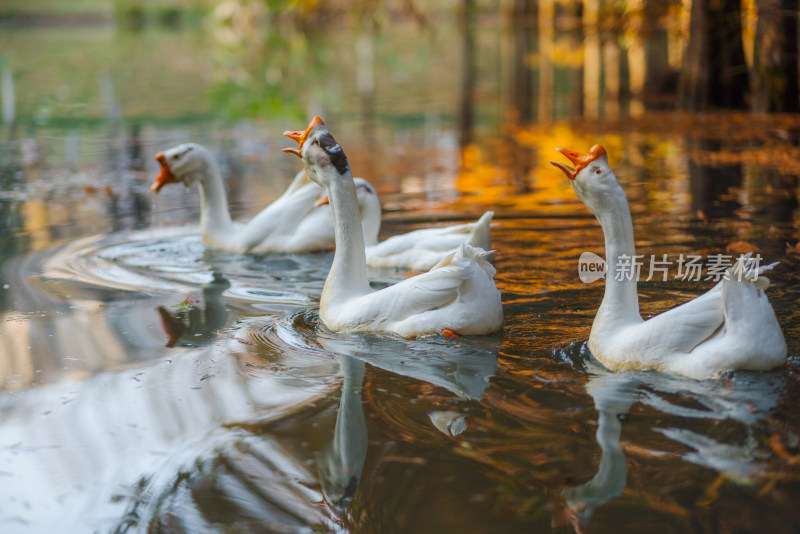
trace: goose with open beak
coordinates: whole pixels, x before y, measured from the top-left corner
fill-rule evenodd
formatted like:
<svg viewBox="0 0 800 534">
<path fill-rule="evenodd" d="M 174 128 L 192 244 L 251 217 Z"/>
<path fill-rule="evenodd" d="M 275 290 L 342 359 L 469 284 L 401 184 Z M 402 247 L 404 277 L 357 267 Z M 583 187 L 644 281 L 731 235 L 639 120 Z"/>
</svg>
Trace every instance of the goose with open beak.
<svg viewBox="0 0 800 534">
<path fill-rule="evenodd" d="M 200 190 L 201 202 L 201 232 L 204 245 L 209 248 L 237 253 L 307 252 L 333 249 L 334 235 L 330 206 L 319 202 L 324 195 L 323 189 L 308 179 L 304 170 L 300 171 L 282 195 L 245 224 L 233 222 L 229 213 L 224 185 L 216 159 L 206 147 L 192 143 L 186 143 L 157 154 L 156 159 L 160 166 L 160 172 L 150 189 L 156 194 L 164 187 L 173 183 L 182 183 L 188 187 L 197 184 Z M 374 226 L 374 221 L 366 220 L 364 226 Z M 372 203 L 378 203 L 378 225 L 380 220 L 379 204 L 376 197 Z M 372 187 L 364 182 L 373 193 Z"/>
<path fill-rule="evenodd" d="M 762 274 L 777 264 L 759 266 L 750 255 L 743 255 L 728 269 L 724 278 L 707 293 L 645 321 L 639 313 L 636 272 L 627 267 L 635 256 L 633 226 L 626 196 L 610 166 L 605 148 L 595 144 L 587 155 L 563 148 L 556 149 L 573 163 L 574 168 L 559 162 L 550 162 L 566 174 L 576 194 L 597 218 L 603 230 L 608 271 L 606 277 L 604 295 L 591 329 L 588 345 L 593 355 L 610 370 L 652 369 L 671 372 L 699 379 L 714 377 L 723 372 L 737 369 L 766 370 L 782 364 L 786 358 L 787 349 L 783 334 L 765 292 L 770 282 Z"/>
<path fill-rule="evenodd" d="M 407 338 L 437 333 L 468 335 L 488 334 L 501 329 L 503 316 L 500 294 L 493 280 L 495 269 L 484 257 L 488 252 L 465 243 L 428 271 L 378 291 L 371 289 L 366 274 L 366 257 L 356 189 L 349 162 L 342 147 L 336 141 L 320 118 L 315 117 L 303 132 L 284 132 L 286 136 L 298 142 L 299 148 L 283 149 L 302 158 L 309 178 L 327 191 L 333 213 L 336 247 L 333 262 L 325 283 L 320 302 L 320 318 L 331 331 L 388 331 Z"/>
</svg>

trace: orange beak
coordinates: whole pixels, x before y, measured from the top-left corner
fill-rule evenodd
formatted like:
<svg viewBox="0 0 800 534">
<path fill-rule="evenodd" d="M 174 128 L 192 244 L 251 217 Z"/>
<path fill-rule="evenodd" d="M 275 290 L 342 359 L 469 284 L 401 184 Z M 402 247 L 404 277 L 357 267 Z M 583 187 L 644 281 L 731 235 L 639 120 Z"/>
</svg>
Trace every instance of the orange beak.
<svg viewBox="0 0 800 534">
<path fill-rule="evenodd" d="M 164 185 L 175 182 L 175 177 L 166 160 L 166 157 L 163 152 L 159 152 L 155 158 L 161 166 L 159 174 L 151 186 L 151 192 L 158 193 Z"/>
<path fill-rule="evenodd" d="M 563 171 L 570 180 L 574 180 L 578 173 L 594 161 L 606 155 L 605 149 L 600 144 L 595 144 L 590 150 L 589 154 L 583 154 L 567 149 L 560 147 L 555 149 L 565 156 L 575 165 L 574 169 L 566 165 L 559 162 L 550 161 L 550 163 Z"/>
<path fill-rule="evenodd" d="M 283 152 L 292 153 L 301 158 L 301 149 L 309 134 L 313 129 L 315 127 L 319 125 L 324 125 L 323 120 L 316 115 L 311 121 L 308 126 L 303 132 L 295 131 L 286 131 L 282 134 L 294 140 L 299 144 L 299 149 L 287 148 L 282 149 Z"/>
<path fill-rule="evenodd" d="M 317 200 L 313 205 L 315 208 L 323 205 L 330 204 L 328 195 L 324 195 L 324 196 Z"/>
</svg>

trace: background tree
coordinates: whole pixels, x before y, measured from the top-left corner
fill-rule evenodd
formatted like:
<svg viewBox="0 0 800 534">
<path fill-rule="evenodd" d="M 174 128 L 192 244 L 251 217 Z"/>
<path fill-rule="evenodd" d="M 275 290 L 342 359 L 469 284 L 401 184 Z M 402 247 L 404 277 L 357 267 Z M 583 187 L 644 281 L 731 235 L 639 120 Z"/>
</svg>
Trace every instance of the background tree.
<svg viewBox="0 0 800 534">
<path fill-rule="evenodd" d="M 754 47 L 753 63 L 753 89 L 752 110 L 759 112 L 800 112 L 800 88 L 798 84 L 798 11 L 800 7 L 800 0 L 758 0 L 757 5 L 757 22 Z"/>
<path fill-rule="evenodd" d="M 682 108 L 689 111 L 698 111 L 713 107 L 733 109 L 744 109 L 748 108 L 749 79 L 742 38 L 741 7 L 741 0 L 693 0 L 692 5 L 689 41 L 684 54 L 683 67 L 680 86 L 680 103 Z"/>
</svg>

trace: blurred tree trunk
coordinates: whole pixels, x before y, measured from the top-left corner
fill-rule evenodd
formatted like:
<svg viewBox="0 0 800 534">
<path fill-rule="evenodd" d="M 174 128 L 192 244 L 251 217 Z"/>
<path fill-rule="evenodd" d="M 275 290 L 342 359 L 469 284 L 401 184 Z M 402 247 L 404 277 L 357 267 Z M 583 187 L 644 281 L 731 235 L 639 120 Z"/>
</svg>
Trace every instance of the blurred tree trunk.
<svg viewBox="0 0 800 534">
<path fill-rule="evenodd" d="M 460 6 L 460 27 L 462 34 L 462 54 L 461 91 L 458 118 L 459 142 L 461 147 L 471 144 L 472 140 L 474 121 L 474 95 L 476 79 L 475 66 L 475 48 L 473 32 L 473 0 L 462 0 Z"/>
<path fill-rule="evenodd" d="M 524 124 L 531 122 L 536 118 L 536 111 L 534 107 L 534 88 L 538 78 L 531 67 L 530 59 L 537 51 L 537 34 L 538 14 L 537 3 L 529 0 L 514 0 L 512 5 L 511 22 L 513 37 L 513 44 L 512 87 L 512 109 L 516 114 L 518 122 Z"/>
<path fill-rule="evenodd" d="M 798 10 L 800 10 L 800 0 L 757 0 L 758 18 L 754 46 L 753 85 L 753 93 L 752 110 L 759 112 L 800 112 L 800 88 L 798 84 Z"/>
<path fill-rule="evenodd" d="M 536 97 L 541 95 L 540 84 L 542 67 L 540 63 L 551 59 L 541 57 L 540 39 L 542 34 L 539 30 L 541 6 L 535 0 L 513 0 L 508 14 L 510 27 L 511 47 L 509 82 L 509 98 L 506 119 L 511 127 L 508 131 L 513 132 L 518 127 L 526 127 L 543 117 L 552 117 L 551 109 L 540 110 L 541 99 Z M 530 190 L 531 169 L 539 162 L 533 150 L 518 143 L 510 132 L 506 145 L 508 149 L 509 184 L 520 192 L 526 192 Z M 550 19 L 541 22 L 552 24 L 554 20 Z M 534 64 L 532 59 L 539 55 L 539 60 Z"/>
<path fill-rule="evenodd" d="M 602 45 L 600 31 L 600 10 L 601 4 L 600 0 L 585 0 L 581 14 L 583 27 L 584 51 L 582 92 L 584 100 L 583 109 L 585 118 L 596 118 L 600 116 L 602 94 L 604 86 L 602 80 Z"/>
<path fill-rule="evenodd" d="M 749 80 L 742 39 L 741 8 L 741 0 L 693 0 L 691 14 L 689 42 L 684 54 L 683 69 L 681 76 L 680 101 L 683 109 L 694 111 L 715 107 L 734 109 L 746 109 Z"/>
<path fill-rule="evenodd" d="M 646 109 L 662 109 L 674 107 L 675 103 L 676 83 L 677 76 L 669 63 L 669 51 L 668 47 L 669 37 L 664 21 L 669 15 L 669 10 L 672 0 L 652 0 L 647 2 L 646 7 L 643 11 L 644 21 L 642 32 L 642 38 L 645 56 L 644 91 L 643 99 Z"/>
</svg>

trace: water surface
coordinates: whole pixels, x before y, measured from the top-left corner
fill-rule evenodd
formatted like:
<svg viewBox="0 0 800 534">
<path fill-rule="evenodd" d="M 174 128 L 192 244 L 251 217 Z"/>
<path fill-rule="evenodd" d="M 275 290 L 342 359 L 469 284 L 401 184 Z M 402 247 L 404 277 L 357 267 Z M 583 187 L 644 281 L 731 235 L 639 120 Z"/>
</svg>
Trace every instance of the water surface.
<svg viewBox="0 0 800 534">
<path fill-rule="evenodd" d="M 16 117 L 4 127 L 0 150 L 2 241 L 0 356 L 0 522 L 3 532 L 209 531 L 502 532 L 516 531 L 671 532 L 798 531 L 800 424 L 795 409 L 798 387 L 797 169 L 775 154 L 796 151 L 797 118 L 722 114 L 701 118 L 599 103 L 604 119 L 574 106 L 575 66 L 556 62 L 535 67 L 538 74 L 556 74 L 555 92 L 529 88 L 536 109 L 519 114 L 517 60 L 530 52 L 496 20 L 474 25 L 471 44 L 448 17 L 431 31 L 407 21 L 374 30 L 229 35 L 221 28 L 146 28 L 137 34 L 108 26 L 15 29 L 0 34 L 16 87 Z M 247 219 L 280 194 L 297 170 L 297 159 L 281 153 L 283 130 L 301 128 L 314 113 L 322 116 L 347 152 L 354 171 L 376 185 L 384 207 L 383 237 L 430 225 L 472 220 L 488 208 L 496 211 L 492 237 L 506 320 L 500 333 L 476 338 L 403 340 L 386 334 L 332 334 L 319 321 L 316 306 L 333 253 L 248 256 L 206 251 L 197 234 L 197 192 L 174 186 L 153 197 L 147 189 L 157 170 L 153 154 L 183 141 L 206 144 L 219 156 L 234 216 Z M 766 373 L 736 372 L 715 380 L 695 381 L 649 372 L 611 374 L 592 358 L 585 346 L 603 283 L 582 284 L 576 262 L 584 250 L 603 255 L 601 230 L 559 171 L 548 164 L 558 145 L 585 151 L 595 142 L 603 143 L 631 203 L 639 254 L 677 259 L 681 254 L 731 254 L 745 243 L 779 265 L 771 274 L 770 297 L 790 348 L 788 365 Z M 665 282 L 658 277 L 639 285 L 642 314 L 650 316 L 700 294 L 713 282 L 676 280 L 674 263 Z M 405 274 L 377 270 L 369 274 L 376 287 L 402 280 Z M 558 33 L 556 45 L 575 38 Z"/>
</svg>

